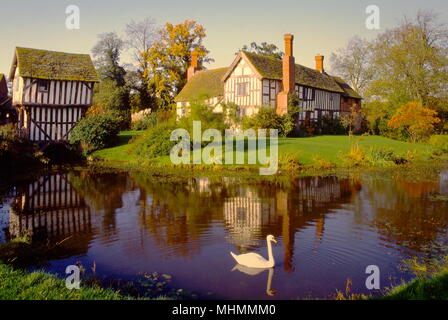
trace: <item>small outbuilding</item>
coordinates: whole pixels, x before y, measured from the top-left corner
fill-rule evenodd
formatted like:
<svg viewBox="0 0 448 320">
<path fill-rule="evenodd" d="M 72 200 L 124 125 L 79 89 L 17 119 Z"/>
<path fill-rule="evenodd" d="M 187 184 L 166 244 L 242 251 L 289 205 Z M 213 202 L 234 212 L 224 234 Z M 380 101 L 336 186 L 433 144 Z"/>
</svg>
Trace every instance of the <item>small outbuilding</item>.
<svg viewBox="0 0 448 320">
<path fill-rule="evenodd" d="M 90 56 L 86 54 L 76 54 L 35 49 L 17 47 L 15 51 L 9 79 L 13 84 L 13 95 L 12 104 L 18 111 L 18 127 L 23 135 L 33 141 L 47 143 L 68 141 L 71 130 L 84 115 L 86 111 L 92 104 L 93 89 L 95 82 L 100 82 Z"/>
</svg>

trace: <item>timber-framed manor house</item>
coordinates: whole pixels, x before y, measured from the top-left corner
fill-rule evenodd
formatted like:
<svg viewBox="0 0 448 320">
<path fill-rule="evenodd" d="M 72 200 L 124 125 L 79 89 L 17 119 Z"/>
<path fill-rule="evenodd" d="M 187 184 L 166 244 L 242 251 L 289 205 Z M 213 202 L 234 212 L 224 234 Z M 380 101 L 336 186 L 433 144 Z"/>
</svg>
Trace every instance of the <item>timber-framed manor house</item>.
<svg viewBox="0 0 448 320">
<path fill-rule="evenodd" d="M 214 108 L 214 112 L 222 112 L 222 103 L 234 103 L 240 107 L 240 116 L 250 116 L 256 114 L 261 107 L 273 107 L 280 116 L 288 112 L 288 97 L 295 91 L 299 100 L 300 113 L 298 122 L 317 122 L 325 115 L 333 118 L 338 117 L 345 113 L 350 113 L 353 107 L 360 108 L 362 97 L 342 79 L 328 74 L 324 69 L 324 56 L 319 55 L 315 57 L 316 68 L 312 69 L 295 63 L 293 52 L 293 34 L 284 34 L 285 52 L 282 60 L 257 54 L 241 51 L 237 54 L 233 62 L 229 67 L 209 70 L 201 70 L 196 53 L 192 51 L 191 65 L 188 71 L 188 81 L 182 90 L 175 98 L 178 118 L 185 115 L 190 104 L 201 99 Z"/>
</svg>

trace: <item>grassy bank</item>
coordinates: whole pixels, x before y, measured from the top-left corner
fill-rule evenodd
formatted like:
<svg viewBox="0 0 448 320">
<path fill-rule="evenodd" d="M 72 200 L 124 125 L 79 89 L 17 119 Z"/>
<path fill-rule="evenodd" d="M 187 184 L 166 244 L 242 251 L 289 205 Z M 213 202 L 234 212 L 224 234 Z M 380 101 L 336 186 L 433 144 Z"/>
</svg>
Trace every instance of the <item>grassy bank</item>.
<svg viewBox="0 0 448 320">
<path fill-rule="evenodd" d="M 408 283 L 397 286 L 390 290 L 382 299 L 385 300 L 448 300 L 448 272 L 442 272 L 430 278 L 425 277 L 421 278 L 417 278 L 412 281 Z"/>
<path fill-rule="evenodd" d="M 414 273 L 417 277 L 409 282 L 404 282 L 398 285 L 387 288 L 378 295 L 368 296 L 364 294 L 354 294 L 350 293 L 350 286 L 351 282 L 347 282 L 347 286 L 345 293 L 337 289 L 337 293 L 334 297 L 335 300 L 419 300 L 448 300 L 448 255 L 441 260 L 435 260 L 423 262 L 418 262 L 416 258 L 405 261 L 403 267 Z"/>
<path fill-rule="evenodd" d="M 446 256 L 441 260 L 420 261 L 416 258 L 406 261 L 405 262 L 404 267 L 408 269 L 417 276 L 414 280 L 394 287 L 389 290 L 382 299 L 387 300 L 448 300 L 448 256 Z"/>
<path fill-rule="evenodd" d="M 26 237 L 22 237 L 0 245 L 0 300 L 129 300 L 133 299 L 146 300 L 163 300 L 180 298 L 182 296 L 167 291 L 161 292 L 163 286 L 165 290 L 166 281 L 153 275 L 145 275 L 144 279 L 137 281 L 126 281 L 122 279 L 109 278 L 100 276 L 93 273 L 88 273 L 86 268 L 79 264 L 81 275 L 81 285 L 79 290 L 70 290 L 66 288 L 65 279 L 59 278 L 55 275 L 44 271 L 29 272 L 25 270 L 31 266 L 38 268 L 44 265 L 49 260 L 54 259 L 54 253 L 61 250 L 66 251 L 62 242 L 55 245 L 47 243 L 35 243 Z M 164 293 L 171 293 L 169 297 Z"/>
<path fill-rule="evenodd" d="M 343 136 L 317 136 L 302 138 L 279 138 L 279 164 L 287 169 L 295 169 L 298 165 L 303 170 L 315 169 L 344 168 L 352 166 L 381 166 L 393 164 L 393 158 L 402 159 L 403 162 L 426 161 L 434 159 L 435 148 L 429 145 L 397 141 L 379 136 L 359 136 L 355 137 Z M 148 159 L 144 159 L 136 155 L 132 138 L 142 133 L 138 131 L 122 131 L 119 136 L 119 143 L 115 146 L 92 153 L 92 158 L 108 163 L 113 166 L 125 165 L 129 167 L 150 165 L 155 166 L 165 166 L 171 164 L 169 156 Z M 224 165 L 218 167 L 230 170 L 237 168 L 257 168 L 249 165 Z M 391 157 L 390 161 L 382 161 L 384 157 Z M 366 162 L 366 158 L 374 160 Z"/>
<path fill-rule="evenodd" d="M 97 287 L 82 287 L 78 290 L 70 290 L 66 288 L 64 280 L 60 279 L 53 275 L 43 272 L 34 272 L 30 273 L 19 269 L 16 269 L 11 266 L 0 263 L 0 300 L 122 300 L 131 298 L 122 295 L 118 292 L 108 289 Z"/>
</svg>

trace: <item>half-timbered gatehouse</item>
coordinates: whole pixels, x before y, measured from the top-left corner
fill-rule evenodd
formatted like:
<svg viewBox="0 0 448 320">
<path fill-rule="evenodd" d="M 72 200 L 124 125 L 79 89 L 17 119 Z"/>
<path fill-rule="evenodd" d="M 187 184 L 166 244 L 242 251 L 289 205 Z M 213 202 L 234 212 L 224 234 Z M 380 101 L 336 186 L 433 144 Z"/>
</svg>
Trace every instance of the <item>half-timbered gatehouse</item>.
<svg viewBox="0 0 448 320">
<path fill-rule="evenodd" d="M 13 82 L 13 104 L 18 111 L 18 126 L 23 135 L 33 141 L 48 143 L 68 140 L 71 130 L 83 116 L 88 107 L 92 105 L 94 83 L 99 81 L 92 60 L 88 54 L 75 54 L 17 47 L 14 56 L 9 79 Z"/>
</svg>

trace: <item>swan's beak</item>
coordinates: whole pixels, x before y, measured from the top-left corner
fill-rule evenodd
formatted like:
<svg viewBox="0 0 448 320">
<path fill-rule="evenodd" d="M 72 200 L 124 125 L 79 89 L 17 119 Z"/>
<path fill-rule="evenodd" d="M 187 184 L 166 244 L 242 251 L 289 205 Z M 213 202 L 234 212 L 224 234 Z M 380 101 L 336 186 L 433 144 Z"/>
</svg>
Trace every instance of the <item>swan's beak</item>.
<svg viewBox="0 0 448 320">
<path fill-rule="evenodd" d="M 277 240 L 273 239 L 272 238 L 272 242 L 276 243 L 277 245 Z"/>
</svg>

